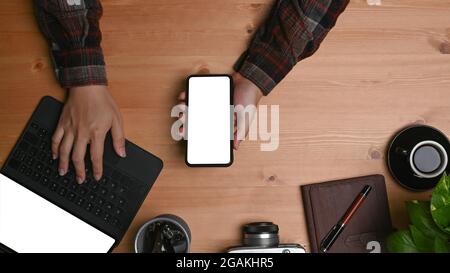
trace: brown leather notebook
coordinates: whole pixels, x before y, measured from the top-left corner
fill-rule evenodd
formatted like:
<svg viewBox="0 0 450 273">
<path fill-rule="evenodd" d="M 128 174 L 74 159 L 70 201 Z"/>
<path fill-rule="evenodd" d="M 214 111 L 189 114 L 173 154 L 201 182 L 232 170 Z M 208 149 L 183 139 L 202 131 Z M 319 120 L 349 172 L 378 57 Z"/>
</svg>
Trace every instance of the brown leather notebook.
<svg viewBox="0 0 450 273">
<path fill-rule="evenodd" d="M 382 175 L 367 176 L 333 181 L 315 184 L 301 186 L 303 200 L 311 248 L 311 252 L 316 253 L 320 252 L 320 242 L 334 225 L 339 221 L 353 201 L 365 185 L 369 185 L 373 188 L 364 202 L 355 214 L 328 252 L 333 253 L 367 253 L 372 252 L 385 251 L 385 240 L 387 236 L 392 231 L 392 227 L 384 178 Z"/>
</svg>

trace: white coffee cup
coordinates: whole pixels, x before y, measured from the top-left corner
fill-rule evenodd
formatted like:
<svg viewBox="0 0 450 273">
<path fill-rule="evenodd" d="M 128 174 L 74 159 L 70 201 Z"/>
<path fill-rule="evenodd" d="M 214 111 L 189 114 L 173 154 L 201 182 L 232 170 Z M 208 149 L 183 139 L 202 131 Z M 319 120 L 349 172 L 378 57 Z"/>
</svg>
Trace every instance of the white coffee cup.
<svg viewBox="0 0 450 273">
<path fill-rule="evenodd" d="M 445 170 L 447 166 L 448 162 L 448 156 L 446 151 L 444 147 L 440 144 L 434 141 L 427 140 L 418 143 L 415 145 L 409 154 L 408 160 L 412 170 L 417 177 L 424 178 L 434 178 L 442 174 Z"/>
</svg>

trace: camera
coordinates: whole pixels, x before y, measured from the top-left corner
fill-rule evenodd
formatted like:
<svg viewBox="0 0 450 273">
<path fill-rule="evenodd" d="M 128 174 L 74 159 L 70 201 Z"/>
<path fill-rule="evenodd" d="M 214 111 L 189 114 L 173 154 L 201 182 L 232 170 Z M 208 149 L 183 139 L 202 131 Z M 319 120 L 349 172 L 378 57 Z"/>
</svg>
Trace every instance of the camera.
<svg viewBox="0 0 450 273">
<path fill-rule="evenodd" d="M 243 226 L 243 245 L 230 248 L 226 251 L 229 253 L 306 253 L 305 249 L 301 245 L 297 244 L 280 244 L 278 235 L 279 229 L 277 225 L 271 222 L 257 222 L 253 223 L 247 224 Z"/>
</svg>

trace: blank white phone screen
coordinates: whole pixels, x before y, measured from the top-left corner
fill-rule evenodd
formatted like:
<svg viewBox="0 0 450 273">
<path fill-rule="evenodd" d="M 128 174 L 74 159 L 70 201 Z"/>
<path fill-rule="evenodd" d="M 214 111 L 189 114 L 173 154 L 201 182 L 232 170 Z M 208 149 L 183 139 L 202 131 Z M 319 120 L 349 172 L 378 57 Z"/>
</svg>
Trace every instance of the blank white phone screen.
<svg viewBox="0 0 450 273">
<path fill-rule="evenodd" d="M 231 160 L 231 124 L 232 120 L 230 91 L 231 93 L 231 78 L 224 76 L 208 76 L 204 77 L 193 77 L 189 78 L 188 87 L 188 107 L 187 130 L 187 162 L 190 164 L 229 164 Z"/>
<path fill-rule="evenodd" d="M 15 251 L 21 253 L 106 253 L 113 245 L 115 240 L 102 232 L 29 190 L 10 179 L 2 174 L 0 174 L 0 242 Z"/>
</svg>

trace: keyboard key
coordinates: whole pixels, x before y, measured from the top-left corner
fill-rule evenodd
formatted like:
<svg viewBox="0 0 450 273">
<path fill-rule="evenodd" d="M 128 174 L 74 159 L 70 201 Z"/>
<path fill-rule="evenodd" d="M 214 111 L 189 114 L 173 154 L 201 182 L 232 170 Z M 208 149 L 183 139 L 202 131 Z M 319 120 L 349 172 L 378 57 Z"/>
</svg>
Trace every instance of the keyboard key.
<svg viewBox="0 0 450 273">
<path fill-rule="evenodd" d="M 119 227 L 120 225 L 120 223 L 118 219 L 117 218 L 113 218 L 113 220 L 111 221 L 114 226 Z"/>
<path fill-rule="evenodd" d="M 101 216 L 102 214 L 102 210 L 100 208 L 96 208 L 94 213 L 95 213 L 96 216 Z"/>
<path fill-rule="evenodd" d="M 39 140 L 39 138 L 35 135 L 29 132 L 27 132 L 25 133 L 23 138 L 27 141 L 34 145 L 38 145 L 37 144 Z"/>
<path fill-rule="evenodd" d="M 41 177 L 40 183 L 45 186 L 48 185 L 49 181 L 50 180 L 46 177 L 45 176 Z"/>
<path fill-rule="evenodd" d="M 48 143 L 49 142 L 43 141 L 42 141 L 39 146 L 40 149 L 44 151 L 48 150 L 50 147 Z"/>
<path fill-rule="evenodd" d="M 35 168 L 38 172 L 42 172 L 44 168 L 44 166 L 41 162 L 37 162 L 35 166 Z"/>
<path fill-rule="evenodd" d="M 85 201 L 86 200 L 80 197 L 78 199 L 77 197 L 76 203 L 78 206 L 82 206 Z"/>
<path fill-rule="evenodd" d="M 118 190 L 119 195 L 120 194 L 124 194 L 127 190 L 128 189 L 124 186 L 120 186 Z"/>
<path fill-rule="evenodd" d="M 109 181 L 107 177 L 102 177 L 100 181 L 101 184 L 105 186 L 106 185 L 107 185 Z"/>
<path fill-rule="evenodd" d="M 79 185 L 73 182 L 74 183 L 69 184 L 71 185 L 68 187 L 74 191 L 76 191 L 78 189 Z"/>
<path fill-rule="evenodd" d="M 21 165 L 19 169 L 19 172 L 24 174 L 26 171 L 27 167 L 25 165 Z"/>
<path fill-rule="evenodd" d="M 112 210 L 113 208 L 113 204 L 109 202 L 105 205 L 105 208 L 108 210 Z"/>
<path fill-rule="evenodd" d="M 24 159 L 24 163 L 30 167 L 33 165 L 35 160 L 33 160 L 35 159 L 29 156 L 26 156 L 25 161 Z"/>
<path fill-rule="evenodd" d="M 20 151 L 18 156 L 16 157 L 19 161 L 23 162 L 24 161 L 26 156 L 25 152 L 21 151 Z"/>
<path fill-rule="evenodd" d="M 35 157 L 37 155 L 38 151 L 36 147 L 31 147 L 28 153 L 30 156 Z"/>
<path fill-rule="evenodd" d="M 113 193 L 110 193 L 108 197 L 110 200 L 114 200 L 116 197 L 117 196 Z"/>
<path fill-rule="evenodd" d="M 8 165 L 10 167 L 16 170 L 19 169 L 20 165 L 21 165 L 20 161 L 17 160 L 12 158 L 12 159 L 9 160 Z"/>
<path fill-rule="evenodd" d="M 37 172 L 34 172 L 32 176 L 32 180 L 37 182 L 37 180 L 38 182 L 41 176 L 41 174 Z"/>
<path fill-rule="evenodd" d="M 67 192 L 67 189 L 66 189 L 62 187 L 61 187 L 58 193 L 60 196 L 65 196 Z"/>
<path fill-rule="evenodd" d="M 47 163 L 49 164 L 47 165 L 54 166 L 56 165 L 56 160 L 55 160 L 51 157 L 49 158 Z"/>
<path fill-rule="evenodd" d="M 43 137 L 47 135 L 47 130 L 42 128 L 41 130 L 40 128 L 38 135 L 39 137 Z"/>
<path fill-rule="evenodd" d="M 52 176 L 51 174 L 52 179 L 57 180 L 59 180 L 61 177 L 56 169 L 52 174 Z"/>
<path fill-rule="evenodd" d="M 108 213 L 106 213 L 103 218 L 104 221 L 108 223 L 110 221 L 111 217 Z"/>
<path fill-rule="evenodd" d="M 64 177 L 62 181 L 62 183 L 64 186 L 68 186 L 70 181 L 67 177 Z"/>
<path fill-rule="evenodd" d="M 102 195 L 106 195 L 108 191 L 105 187 L 101 187 L 100 192 Z"/>
<path fill-rule="evenodd" d="M 14 150 L 13 154 L 13 158 L 18 158 L 20 154 L 20 152 L 23 152 L 21 150 L 17 149 L 15 150 Z"/>
<path fill-rule="evenodd" d="M 80 187 L 79 192 L 81 195 L 85 195 L 88 191 L 85 187 Z"/>
<path fill-rule="evenodd" d="M 97 191 L 99 187 L 98 182 L 92 182 L 90 186 L 93 191 Z"/>
<path fill-rule="evenodd" d="M 122 214 L 122 210 L 120 208 L 116 208 L 114 211 L 116 215 L 118 215 Z"/>
<path fill-rule="evenodd" d="M 50 186 L 50 189 L 53 191 L 57 191 L 58 187 L 58 184 L 57 184 L 53 182 Z"/>
<path fill-rule="evenodd" d="M 31 126 L 33 129 L 38 129 L 39 128 L 37 124 L 33 122 L 32 121 Z"/>
<path fill-rule="evenodd" d="M 86 210 L 90 212 L 94 207 L 93 203 L 89 202 L 88 202 L 85 207 Z"/>
<path fill-rule="evenodd" d="M 119 205 L 123 207 L 126 203 L 125 199 L 121 198 L 119 198 L 118 203 Z"/>
<path fill-rule="evenodd" d="M 26 177 L 27 176 L 31 176 L 33 172 L 34 171 L 30 168 L 27 168 L 25 172 Z"/>
<path fill-rule="evenodd" d="M 76 195 L 74 192 L 70 192 L 67 197 L 70 201 L 73 201 L 75 199 Z"/>
<path fill-rule="evenodd" d="M 117 188 L 118 183 L 113 181 L 112 183 L 111 181 L 110 187 L 113 189 Z"/>
<path fill-rule="evenodd" d="M 45 175 L 50 176 L 52 172 L 52 171 L 48 166 L 46 169 L 45 167 L 44 173 Z"/>
<path fill-rule="evenodd" d="M 91 192 L 88 196 L 88 199 L 92 201 L 96 199 L 96 195 L 92 193 Z"/>
<path fill-rule="evenodd" d="M 105 203 L 105 200 L 101 198 L 98 198 L 96 201 L 97 204 L 101 206 Z"/>
</svg>

